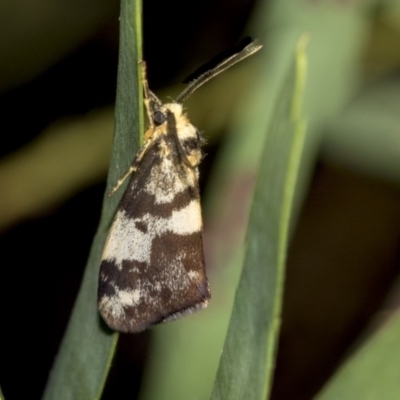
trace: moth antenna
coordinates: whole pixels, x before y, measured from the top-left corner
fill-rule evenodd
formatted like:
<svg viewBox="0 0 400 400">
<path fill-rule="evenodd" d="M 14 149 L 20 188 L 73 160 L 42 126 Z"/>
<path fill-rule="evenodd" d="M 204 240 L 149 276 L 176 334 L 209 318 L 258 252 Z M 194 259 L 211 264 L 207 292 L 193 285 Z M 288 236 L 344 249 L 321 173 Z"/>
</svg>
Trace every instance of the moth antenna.
<svg viewBox="0 0 400 400">
<path fill-rule="evenodd" d="M 248 57 L 256 52 L 262 48 L 262 45 L 256 40 L 249 44 L 242 50 L 234 54 L 228 58 L 223 61 L 215 67 L 207 71 L 191 82 L 187 86 L 179 96 L 174 100 L 178 103 L 182 103 L 196 90 L 201 86 L 214 77 L 230 67 Z"/>
</svg>

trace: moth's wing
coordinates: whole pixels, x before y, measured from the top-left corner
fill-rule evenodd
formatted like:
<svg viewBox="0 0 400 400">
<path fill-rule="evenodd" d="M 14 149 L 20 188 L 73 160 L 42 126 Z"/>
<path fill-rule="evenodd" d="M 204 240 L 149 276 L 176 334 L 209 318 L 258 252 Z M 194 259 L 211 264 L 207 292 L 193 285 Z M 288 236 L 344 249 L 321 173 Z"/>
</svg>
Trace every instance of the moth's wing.
<svg viewBox="0 0 400 400">
<path fill-rule="evenodd" d="M 126 190 L 111 228 L 105 247 L 101 264 L 98 295 L 100 313 L 111 328 L 125 332 L 137 332 L 145 329 L 151 325 L 173 319 L 207 306 L 210 295 L 208 283 L 205 273 L 202 239 L 202 223 L 197 173 L 197 169 L 188 167 L 162 140 L 153 143 L 143 157 Z"/>
</svg>

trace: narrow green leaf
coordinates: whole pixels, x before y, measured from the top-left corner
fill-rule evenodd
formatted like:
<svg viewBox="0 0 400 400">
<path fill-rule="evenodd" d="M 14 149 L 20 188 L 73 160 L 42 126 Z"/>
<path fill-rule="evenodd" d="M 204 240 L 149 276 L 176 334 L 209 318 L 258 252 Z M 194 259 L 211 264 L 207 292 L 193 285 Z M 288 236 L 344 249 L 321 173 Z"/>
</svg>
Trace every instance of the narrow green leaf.
<svg viewBox="0 0 400 400">
<path fill-rule="evenodd" d="M 1 390 L 1 387 L 0 389 L 0 400 L 5 400 L 5 398 Z"/>
<path fill-rule="evenodd" d="M 102 321 L 97 310 L 97 280 L 102 251 L 108 230 L 123 192 L 122 187 L 112 198 L 105 200 L 101 220 L 92 246 L 81 287 L 60 349 L 44 393 L 44 400 L 91 400 L 100 398 L 115 349 L 118 335 L 110 331 Z M 122 0 L 120 19 L 120 48 L 115 116 L 116 120 L 113 151 L 111 160 L 107 191 L 112 187 L 131 163 L 139 145 L 143 125 L 142 104 L 142 93 L 140 81 L 138 60 L 141 60 L 141 2 L 137 0 Z"/>
<path fill-rule="evenodd" d="M 301 118 L 301 104 L 304 90 L 306 67 L 305 47 L 307 40 L 305 36 L 299 42 L 295 65 L 290 71 L 281 94 L 264 147 L 249 222 L 247 236 L 247 248 L 241 278 L 236 293 L 232 315 L 211 399 L 264 400 L 269 390 L 279 327 L 279 321 L 290 215 L 295 184 L 305 133 L 305 123 Z"/>
<path fill-rule="evenodd" d="M 371 338 L 343 364 L 336 374 L 316 398 L 319 400 L 334 400 L 338 399 L 343 400 L 351 399 L 374 400 L 378 399 L 389 400 L 398 400 L 400 395 L 400 313 L 398 310 L 382 328 Z"/>
<path fill-rule="evenodd" d="M 353 2 L 339 8 L 335 2 L 320 2 L 317 6 L 291 0 L 259 1 L 247 29 L 265 46 L 257 55 L 228 71 L 200 90 L 186 105 L 191 121 L 209 137 L 211 133 L 208 124 L 197 118 L 196 114 L 208 121 L 216 121 L 220 125 L 222 113 L 229 115 L 229 134 L 219 152 L 202 196 L 205 236 L 211 233 L 211 245 L 207 249 L 209 261 L 207 265 L 212 293 L 212 301 L 206 311 L 173 323 L 153 328 L 151 352 L 144 376 L 142 400 L 189 399 L 195 392 L 199 399 L 209 398 L 211 392 L 228 324 L 228 315 L 232 308 L 233 288 L 237 286 L 242 257 L 242 225 L 248 216 L 247 191 L 257 170 L 266 130 L 270 125 L 276 102 L 293 59 L 293 50 L 302 32 L 310 32 L 311 40 L 307 53 L 309 61 L 309 71 L 303 111 L 307 116 L 307 134 L 297 181 L 294 205 L 298 210 L 307 190 L 321 140 L 322 128 L 341 109 L 348 106 L 350 97 L 358 93 L 360 62 L 370 30 L 366 17 L 366 2 Z M 242 68 L 247 81 L 244 86 L 236 87 L 227 75 Z M 240 107 L 232 107 L 230 101 L 223 97 L 223 93 L 234 94 Z M 207 91 L 207 87 L 218 86 L 221 82 L 221 89 Z M 242 79 L 240 74 L 232 80 L 237 81 Z M 252 62 L 255 69 L 246 70 Z M 297 220 L 295 208 L 293 220 Z M 231 204 L 240 203 L 240 207 Z"/>
</svg>

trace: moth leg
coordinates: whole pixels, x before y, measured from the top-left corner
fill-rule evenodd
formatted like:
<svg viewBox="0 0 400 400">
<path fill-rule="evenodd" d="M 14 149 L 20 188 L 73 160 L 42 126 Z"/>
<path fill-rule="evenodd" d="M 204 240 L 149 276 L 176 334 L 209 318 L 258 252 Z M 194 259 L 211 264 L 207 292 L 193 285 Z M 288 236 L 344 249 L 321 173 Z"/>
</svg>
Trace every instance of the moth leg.
<svg viewBox="0 0 400 400">
<path fill-rule="evenodd" d="M 154 127 L 153 115 L 154 111 L 160 108 L 162 104 L 160 100 L 157 97 L 149 88 L 147 77 L 147 70 L 145 61 L 140 61 L 142 68 L 142 79 L 144 94 L 144 102 L 150 126 L 149 130 L 153 131 Z"/>
<path fill-rule="evenodd" d="M 148 84 L 146 70 L 146 63 L 142 60 L 138 62 L 141 64 L 142 79 L 144 94 L 144 102 L 146 110 L 147 115 L 149 120 L 150 126 L 145 135 L 145 142 L 141 149 L 137 154 L 131 166 L 121 178 L 117 182 L 117 183 L 107 195 L 109 198 L 116 193 L 116 192 L 124 182 L 132 173 L 136 171 L 137 167 L 148 147 L 151 141 L 150 139 L 155 128 L 153 118 L 153 114 L 154 110 L 159 108 L 162 104 L 160 100 L 156 96 L 153 92 L 150 91 Z"/>
<path fill-rule="evenodd" d="M 136 168 L 137 167 L 132 165 L 124 175 L 118 180 L 116 185 L 114 186 L 110 192 L 108 192 L 107 197 L 112 197 L 123 183 L 136 169 Z"/>
<path fill-rule="evenodd" d="M 147 76 L 147 69 L 145 61 L 141 61 L 142 71 L 141 69 L 142 75 L 142 80 L 144 95 L 144 102 L 150 126 L 150 129 L 154 128 L 153 115 L 152 117 L 151 99 L 150 90 L 148 85 Z"/>
<path fill-rule="evenodd" d="M 116 193 L 116 192 L 124 182 L 131 174 L 137 170 L 138 165 L 150 144 L 152 140 L 146 140 L 146 141 L 140 150 L 135 157 L 135 158 L 131 166 L 119 180 L 118 180 L 116 185 L 108 192 L 107 197 L 110 197 Z"/>
</svg>

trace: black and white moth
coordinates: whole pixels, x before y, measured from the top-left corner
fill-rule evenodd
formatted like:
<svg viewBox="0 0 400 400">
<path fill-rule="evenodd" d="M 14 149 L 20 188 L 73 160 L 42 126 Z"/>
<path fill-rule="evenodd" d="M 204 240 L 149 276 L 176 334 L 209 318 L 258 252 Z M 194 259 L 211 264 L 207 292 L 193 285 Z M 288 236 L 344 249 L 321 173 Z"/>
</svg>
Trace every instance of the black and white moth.
<svg viewBox="0 0 400 400">
<path fill-rule="evenodd" d="M 259 50 L 262 46 L 253 41 L 243 49 L 225 60 L 190 83 L 173 103 L 163 104 L 149 89 L 145 73 L 145 64 L 142 62 L 144 101 L 150 125 L 145 134 L 145 141 L 130 168 L 110 193 L 114 194 L 128 176 L 134 173 L 123 196 L 108 236 L 103 252 L 99 278 L 98 303 L 100 313 L 110 328 L 123 332 L 139 332 L 157 323 L 170 321 L 204 308 L 209 304 L 210 291 L 205 269 L 202 240 L 202 223 L 198 177 L 198 166 L 202 158 L 200 133 L 191 123 L 183 111 L 182 104 L 196 89 L 221 72 Z"/>
</svg>

